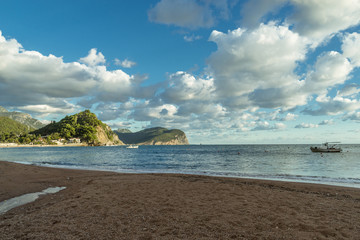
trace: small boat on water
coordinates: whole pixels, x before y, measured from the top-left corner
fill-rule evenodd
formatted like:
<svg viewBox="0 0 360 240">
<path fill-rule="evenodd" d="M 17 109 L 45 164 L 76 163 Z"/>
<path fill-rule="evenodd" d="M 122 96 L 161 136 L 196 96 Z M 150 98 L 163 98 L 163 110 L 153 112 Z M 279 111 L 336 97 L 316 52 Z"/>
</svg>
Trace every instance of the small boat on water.
<svg viewBox="0 0 360 240">
<path fill-rule="evenodd" d="M 134 149 L 136 149 L 140 146 L 136 145 L 130 145 L 125 148 Z"/>
<path fill-rule="evenodd" d="M 323 146 L 317 147 L 310 147 L 311 151 L 314 152 L 327 152 L 331 153 L 340 152 L 342 151 L 341 147 L 337 145 L 341 142 L 326 142 L 321 145 Z"/>
</svg>

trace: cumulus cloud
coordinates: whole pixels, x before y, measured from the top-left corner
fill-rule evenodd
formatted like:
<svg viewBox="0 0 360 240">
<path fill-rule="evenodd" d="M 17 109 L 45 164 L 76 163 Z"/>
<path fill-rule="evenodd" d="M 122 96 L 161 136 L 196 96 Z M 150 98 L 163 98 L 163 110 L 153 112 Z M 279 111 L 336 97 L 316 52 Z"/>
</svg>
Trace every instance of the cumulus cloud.
<svg viewBox="0 0 360 240">
<path fill-rule="evenodd" d="M 82 58 L 80 58 L 80 62 L 88 65 L 89 66 L 95 66 L 100 64 L 104 64 L 106 61 L 104 56 L 101 52 L 97 52 L 97 49 L 93 48 L 94 49 L 91 49 L 86 57 Z"/>
<path fill-rule="evenodd" d="M 206 119 L 213 118 L 218 118 L 226 115 L 228 113 L 227 112 L 226 108 L 225 108 L 219 104 L 214 103 L 198 102 L 194 103 L 196 102 L 190 101 L 192 102 L 185 103 L 180 105 L 178 109 L 177 115 L 180 116 L 184 117 L 189 116 L 196 114 L 200 118 L 206 121 Z"/>
<path fill-rule="evenodd" d="M 249 100 L 263 107 L 271 107 L 284 106 L 288 103 L 290 107 L 297 106 L 299 100 L 303 105 L 305 100 L 301 98 L 293 99 L 293 94 L 297 92 L 300 85 L 298 78 L 294 73 L 298 61 L 304 60 L 307 49 L 308 41 L 290 30 L 285 26 L 279 26 L 272 22 L 268 24 L 262 24 L 256 29 L 252 30 L 238 29 L 224 33 L 213 31 L 209 39 L 217 44 L 218 48 L 208 59 L 209 65 L 214 75 L 214 82 L 217 89 L 217 93 L 222 97 L 235 97 L 240 100 L 239 104 L 248 102 Z M 289 101 L 291 97 L 293 100 Z"/>
<path fill-rule="evenodd" d="M 357 96 L 360 91 L 360 85 L 355 83 L 351 83 L 353 84 L 346 85 L 341 89 L 337 91 L 337 96 L 344 97 L 348 97 L 352 98 Z"/>
<path fill-rule="evenodd" d="M 352 87 L 339 92 L 337 98 L 328 99 L 327 95 L 331 89 L 344 83 L 349 79 L 354 68 L 358 66 L 358 52 L 356 47 L 359 43 L 359 33 L 343 34 L 342 52 L 331 51 L 320 54 L 317 58 L 314 67 L 308 66 L 309 70 L 301 75 L 297 75 L 299 64 L 306 60 L 307 55 L 313 47 L 342 30 L 346 29 L 359 23 L 358 4 L 351 1 L 332 1 L 332 4 L 319 3 L 315 1 L 281 0 L 272 1 L 256 0 L 245 3 L 242 10 L 243 16 L 243 24 L 251 28 L 239 28 L 225 33 L 214 30 L 210 35 L 209 40 L 216 43 L 217 49 L 207 60 L 209 77 L 198 77 L 181 72 L 170 75 L 167 85 L 159 96 L 166 103 L 170 103 L 178 106 L 177 115 L 186 116 L 197 113 L 199 118 L 203 117 L 213 105 L 221 107 L 222 116 L 226 116 L 232 111 L 242 111 L 253 108 L 283 109 L 283 111 L 306 105 L 308 101 L 316 97 L 317 108 L 306 107 L 303 113 L 314 115 L 334 115 L 358 108 L 358 102 L 354 99 L 357 93 L 357 89 Z M 269 13 L 275 16 L 283 6 L 293 7 L 292 15 L 276 22 L 270 21 L 266 22 Z M 278 121 L 290 121 L 296 118 L 296 114 L 289 114 L 283 117 L 277 116 L 271 120 Z M 153 10 L 159 7 L 170 7 L 170 1 L 161 1 Z M 196 6 L 205 6 L 198 1 L 191 1 L 190 10 Z M 185 26 L 185 24 L 172 22 L 167 24 Z M 175 6 L 178 2 L 174 0 L 171 6 Z M 340 14 L 333 14 L 341 10 Z M 352 98 L 348 95 L 352 91 Z"/>
<path fill-rule="evenodd" d="M 125 68 L 131 68 L 135 66 L 136 64 L 136 62 L 126 59 L 122 61 L 116 58 L 114 61 L 115 63 L 115 65 L 124 67 Z"/>
<path fill-rule="evenodd" d="M 360 20 L 360 2 L 356 0 L 345 0 L 341 1 L 333 0 L 326 1 L 310 0 L 305 1 L 301 0 L 275 0 L 271 1 L 267 0 L 253 0 L 245 3 L 241 10 L 242 16 L 242 23 L 245 27 L 250 28 L 257 27 L 259 23 L 266 23 L 267 17 L 270 15 L 278 21 L 281 22 L 285 22 L 293 26 L 295 31 L 301 35 L 307 37 L 313 41 L 313 46 L 316 46 L 324 40 L 332 37 L 338 32 L 359 24 Z M 293 13 L 284 17 L 277 14 L 281 8 L 290 6 Z"/>
<path fill-rule="evenodd" d="M 256 123 L 256 127 L 254 127 L 251 131 L 269 130 L 274 130 L 285 129 L 286 127 L 286 125 L 282 123 L 276 123 L 272 125 L 269 123 L 265 121 L 266 122 L 258 122 Z"/>
<path fill-rule="evenodd" d="M 149 100 L 143 100 L 131 98 L 127 101 L 122 103 L 101 103 L 96 106 L 96 110 L 100 112 L 99 113 L 98 116 L 100 120 L 106 121 L 115 120 L 119 118 L 127 119 L 130 114 L 138 109 L 149 108 L 147 107 L 151 106 Z"/>
<path fill-rule="evenodd" d="M 318 104 L 318 108 L 316 109 L 312 109 L 309 107 L 306 108 L 302 111 L 303 113 L 315 116 L 326 115 L 335 115 L 344 113 L 350 111 L 356 111 L 354 110 L 360 109 L 360 102 L 355 99 L 349 99 L 338 96 L 334 98 L 325 97 L 327 98 L 325 98 L 317 99 Z"/>
<path fill-rule="evenodd" d="M 294 73 L 299 61 L 305 60 L 305 56 L 309 48 L 309 41 L 295 33 L 285 26 L 278 26 L 274 23 L 262 24 L 254 30 L 237 29 L 226 34 L 214 30 L 209 38 L 218 45 L 218 50 L 209 57 L 208 62 L 214 76 L 214 84 L 216 88 L 216 92 L 221 98 L 225 98 L 224 105 L 239 109 L 245 106 L 256 106 L 264 108 L 281 108 L 285 110 L 306 104 L 311 95 L 326 95 L 328 90 L 348 80 L 354 67 L 345 56 L 340 53 L 332 51 L 321 54 L 317 59 L 314 68 L 307 73 L 304 79 Z"/>
<path fill-rule="evenodd" d="M 274 120 L 283 121 L 292 121 L 297 120 L 295 119 L 299 116 L 297 115 L 292 113 L 288 113 L 283 117 L 278 117 Z"/>
<path fill-rule="evenodd" d="M 332 120 L 325 120 L 321 121 L 318 125 L 333 125 L 334 123 L 334 121 Z"/>
<path fill-rule="evenodd" d="M 342 117 L 343 121 L 349 120 L 356 121 L 360 121 L 360 112 L 352 111 L 353 112 L 349 112 Z"/>
<path fill-rule="evenodd" d="M 188 73 L 181 71 L 176 72 L 176 73 L 169 75 L 167 82 L 168 82 L 168 86 L 166 86 L 165 91 L 160 95 L 162 99 L 167 102 L 174 103 L 178 103 L 191 100 L 202 100 L 207 101 L 213 98 L 212 94 L 215 89 L 214 84 L 214 80 L 209 77 L 205 79 L 196 77 Z"/>
<path fill-rule="evenodd" d="M 26 103 L 31 105 L 42 104 L 45 102 L 54 103 L 58 97 L 63 98 L 78 97 L 85 94 L 96 85 L 96 81 L 86 66 L 76 62 L 70 63 L 64 63 L 62 59 L 53 55 L 45 56 L 35 51 L 25 51 L 22 47 L 15 39 L 7 40 L 0 34 L 0 80 L 1 90 L 0 98 L 1 102 L 6 102 L 7 100 L 16 106 Z"/>
<path fill-rule="evenodd" d="M 172 104 L 164 104 L 156 106 L 151 106 L 150 103 L 147 107 L 136 109 L 128 116 L 133 119 L 139 121 L 151 121 L 155 119 L 170 120 L 174 120 L 172 119 L 176 118 L 175 113 L 176 115 L 178 107 Z"/>
<path fill-rule="evenodd" d="M 360 33 L 344 33 L 338 36 L 342 42 L 341 51 L 329 51 L 318 55 L 314 48 L 341 31 L 360 23 L 359 2 L 353 0 L 320 2 L 315 0 L 302 1 L 298 0 L 255 0 L 244 3 L 242 11 L 243 23 L 240 28 L 226 32 L 213 31 L 208 39 L 216 44 L 217 50 L 212 53 L 207 60 L 208 65 L 198 77 L 182 70 L 169 75 L 158 90 L 155 86 L 146 87 L 142 86 L 147 75 L 132 75 L 122 70 L 107 70 L 105 56 L 95 48 L 91 49 L 86 56 L 75 62 L 65 63 L 62 58 L 51 55 L 47 56 L 35 51 L 27 51 L 14 39 L 7 39 L 0 34 L 0 103 L 5 105 L 10 104 L 22 110 L 40 113 L 50 112 L 55 113 L 73 111 L 77 106 L 69 104 L 69 101 L 88 107 L 96 106 L 101 120 L 111 121 L 121 118 L 126 120 L 117 123 L 124 125 L 133 120 L 154 126 L 158 125 L 200 130 L 209 129 L 231 129 L 235 131 L 278 130 L 286 127 L 283 122 L 296 120 L 299 116 L 286 110 L 299 111 L 295 107 L 304 106 L 302 113 L 313 115 L 332 115 L 345 114 L 343 120 L 359 120 L 360 105 L 358 99 L 360 89 L 358 84 L 349 84 L 336 91 L 335 87 L 346 84 L 355 68 L 360 67 Z M 148 11 L 149 20 L 159 23 L 193 29 L 213 27 L 217 21 L 230 18 L 231 1 L 223 0 L 161 0 Z M 126 68 L 134 67 L 136 63 L 127 59 L 123 60 L 115 59 L 113 64 Z M 325 120 L 317 124 L 299 124 L 295 128 L 310 128 L 333 123 L 332 120 Z M 197 34 L 191 32 L 184 36 L 184 41 L 193 41 L 200 38 Z M 304 66 L 309 55 L 315 56 L 315 62 L 310 66 Z M 281 7 L 290 7 L 292 15 L 284 17 Z M 267 21 L 274 16 L 283 16 L 275 21 Z M 306 105 L 310 99 L 313 106 Z"/>
<path fill-rule="evenodd" d="M 108 123 L 109 126 L 113 129 L 128 129 L 132 127 L 133 123 L 131 122 L 117 122 L 113 123 Z"/>
<path fill-rule="evenodd" d="M 359 67 L 360 65 L 360 47 L 359 49 L 360 43 L 360 34 L 358 33 L 353 33 L 349 34 L 345 34 L 341 48 L 342 48 L 343 54 L 345 57 L 349 58 L 352 65 L 356 67 Z"/>
<path fill-rule="evenodd" d="M 248 28 L 253 28 L 257 27 L 260 23 L 264 23 L 264 21 L 262 21 L 263 17 L 267 15 L 269 13 L 273 13 L 280 9 L 287 1 L 288 0 L 271 0 L 273 1 L 265 0 L 250 0 L 252 1 L 247 1 L 244 5 L 241 10 L 242 22 L 242 24 Z"/>
<path fill-rule="evenodd" d="M 316 128 L 319 126 L 317 124 L 307 123 L 302 123 L 300 124 L 295 126 L 295 128 Z"/>
<path fill-rule="evenodd" d="M 62 108 L 57 107 L 53 107 L 48 105 L 41 104 L 37 105 L 30 105 L 19 107 L 17 108 L 21 110 L 29 111 L 37 113 L 49 114 L 54 113 L 67 114 L 71 113 L 75 110 L 75 106 L 72 104 L 68 103 L 68 107 L 67 108 L 61 107 Z"/>
<path fill-rule="evenodd" d="M 341 1 L 335 0 L 322 1 L 314 0 L 309 0 L 305 1 L 299 0 L 290 0 L 290 2 L 294 7 L 295 13 L 288 20 L 295 25 L 295 30 L 302 35 L 309 37 L 316 41 L 320 42 L 325 38 L 329 37 L 340 31 L 359 24 L 360 20 L 360 2 L 356 0 L 345 0 Z"/>
<path fill-rule="evenodd" d="M 29 106 L 26 110 L 37 112 L 47 106 L 50 111 L 54 109 L 69 109 L 68 100 L 77 99 L 85 104 L 87 99 L 92 103 L 104 101 L 112 102 L 115 101 L 125 101 L 130 97 L 136 97 L 151 96 L 154 92 L 153 87 L 141 87 L 140 84 L 147 76 L 134 75 L 130 75 L 121 70 L 108 71 L 102 64 L 106 62 L 103 54 L 95 49 L 91 49 L 86 57 L 80 59 L 80 62 L 75 62 L 65 63 L 61 57 L 57 57 L 53 55 L 45 56 L 38 52 L 34 51 L 27 51 L 14 39 L 7 40 L 0 32 L 0 104 L 5 105 L 24 107 Z"/>
<path fill-rule="evenodd" d="M 179 72 L 169 75 L 168 84 L 159 96 L 166 103 L 170 103 L 179 107 L 176 116 L 189 117 L 194 115 L 198 119 L 204 119 L 209 116 L 215 116 L 222 118 L 238 119 L 240 115 L 245 116 L 242 111 L 261 108 L 278 109 L 274 114 L 267 112 L 267 116 L 263 116 L 256 110 L 251 114 L 252 120 L 258 123 L 251 128 L 255 130 L 271 130 L 282 127 L 273 125 L 263 120 L 276 121 L 289 121 L 294 120 L 299 116 L 289 113 L 283 116 L 279 115 L 280 110 L 284 111 L 305 105 L 316 95 L 317 108 L 305 107 L 302 113 L 313 115 L 334 115 L 358 109 L 358 102 L 346 96 L 346 92 L 355 91 L 354 87 L 344 90 L 335 98 L 327 97 L 328 92 L 335 87 L 345 83 L 351 76 L 355 64 L 350 63 L 350 58 L 336 51 L 331 51 L 319 54 L 313 67 L 308 67 L 309 71 L 300 76 L 295 73 L 299 63 L 306 59 L 306 55 L 311 49 L 312 41 L 291 30 L 285 25 L 279 25 L 273 21 L 266 24 L 260 24 L 256 29 L 238 29 L 224 33 L 217 31 L 213 31 L 209 39 L 217 44 L 218 49 L 207 59 L 209 77 L 197 77 L 185 72 Z M 250 129 L 249 120 L 241 121 L 242 129 Z M 236 114 L 232 114 L 235 110 Z"/>
<path fill-rule="evenodd" d="M 347 58 L 335 51 L 332 51 L 323 53 L 319 56 L 315 64 L 315 69 L 309 72 L 306 78 L 306 84 L 304 87 L 306 91 L 318 94 L 324 94 L 329 88 L 339 84 L 343 84 L 348 78 L 353 68 Z"/>
</svg>

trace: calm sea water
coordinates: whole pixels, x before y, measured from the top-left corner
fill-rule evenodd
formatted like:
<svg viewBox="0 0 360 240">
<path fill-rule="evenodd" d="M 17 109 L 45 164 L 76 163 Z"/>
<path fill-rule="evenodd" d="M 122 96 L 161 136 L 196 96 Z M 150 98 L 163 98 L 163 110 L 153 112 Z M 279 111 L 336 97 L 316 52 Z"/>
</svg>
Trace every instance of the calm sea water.
<svg viewBox="0 0 360 240">
<path fill-rule="evenodd" d="M 141 146 L 137 149 L 128 149 L 124 146 L 104 147 L 62 147 L 16 148 L 0 148 L 0 160 L 55 167 L 82 169 L 103 170 L 130 173 L 179 173 L 251 178 L 303 182 L 319 183 L 344 186 L 348 186 L 360 188 L 360 145 L 342 145 L 343 153 L 313 153 L 309 150 L 310 145 L 190 145 L 188 146 Z"/>
</svg>

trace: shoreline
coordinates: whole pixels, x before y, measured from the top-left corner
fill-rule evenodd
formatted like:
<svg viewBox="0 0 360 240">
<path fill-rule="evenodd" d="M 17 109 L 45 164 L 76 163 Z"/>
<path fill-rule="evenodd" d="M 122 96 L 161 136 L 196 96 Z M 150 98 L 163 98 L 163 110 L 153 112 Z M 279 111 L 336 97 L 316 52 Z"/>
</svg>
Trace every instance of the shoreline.
<svg viewBox="0 0 360 240">
<path fill-rule="evenodd" d="M 50 168 L 70 170 L 83 171 L 106 172 L 121 174 L 164 174 L 187 175 L 191 175 L 208 177 L 225 178 L 232 178 L 236 179 L 253 180 L 290 183 L 310 184 L 339 187 L 353 188 L 356 189 L 360 189 L 360 184 L 355 182 L 341 182 L 331 181 L 331 178 L 327 181 L 323 181 L 311 180 L 311 176 L 309 179 L 305 180 L 306 176 L 301 177 L 301 179 L 289 178 L 264 177 L 250 176 L 246 176 L 226 174 L 214 174 L 202 172 L 184 172 L 178 171 L 168 172 L 146 171 L 147 170 L 142 171 L 116 170 L 106 169 L 102 169 L 87 167 L 89 168 L 81 167 L 77 167 L 62 165 L 37 165 L 36 163 L 20 161 L 6 161 L 0 159 L 0 161 L 8 162 L 17 164 L 30 165 L 41 167 Z M 322 180 L 325 178 L 321 178 Z"/>
<path fill-rule="evenodd" d="M 207 176 L 176 174 L 133 174 L 43 167 L 0 161 L 0 202 L 26 193 L 39 192 L 49 187 L 67 187 L 63 191 L 42 196 L 34 202 L 15 208 L 0 216 L 0 239 L 92 239 L 231 239 L 258 239 L 356 239 L 360 232 L 360 190 L 356 188 L 340 187 L 327 185 Z"/>
<path fill-rule="evenodd" d="M 43 144 L 33 145 L 27 144 L 23 144 L 5 143 L 0 143 L 0 148 L 15 148 L 32 147 L 83 147 L 88 146 L 88 145 L 80 143 L 80 144 L 75 143 L 73 144 L 65 144 L 61 145 L 57 144 L 51 145 Z"/>
</svg>

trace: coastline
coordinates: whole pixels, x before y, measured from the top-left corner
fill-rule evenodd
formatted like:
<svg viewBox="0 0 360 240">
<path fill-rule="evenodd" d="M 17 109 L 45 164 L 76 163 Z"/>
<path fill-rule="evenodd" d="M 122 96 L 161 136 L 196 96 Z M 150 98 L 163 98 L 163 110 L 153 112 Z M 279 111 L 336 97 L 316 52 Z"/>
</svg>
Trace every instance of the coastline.
<svg viewBox="0 0 360 240">
<path fill-rule="evenodd" d="M 0 216 L 0 239 L 92 239 L 231 239 L 257 239 L 355 239 L 360 234 L 360 190 L 355 188 L 340 187 L 324 185 L 286 182 L 176 174 L 134 174 L 41 167 L 0 161 L 0 202 L 27 193 L 39 192 L 49 187 L 66 187 L 66 189 L 54 194 L 44 195 L 34 202 L 15 208 Z"/>
<path fill-rule="evenodd" d="M 24 144 L 6 143 L 0 143 L 0 148 L 16 148 L 33 147 L 79 147 L 88 146 L 87 144 L 79 143 L 61 144 L 63 145 L 58 144 L 50 145 L 44 144 L 32 145 L 28 144 Z"/>
</svg>

